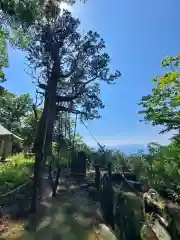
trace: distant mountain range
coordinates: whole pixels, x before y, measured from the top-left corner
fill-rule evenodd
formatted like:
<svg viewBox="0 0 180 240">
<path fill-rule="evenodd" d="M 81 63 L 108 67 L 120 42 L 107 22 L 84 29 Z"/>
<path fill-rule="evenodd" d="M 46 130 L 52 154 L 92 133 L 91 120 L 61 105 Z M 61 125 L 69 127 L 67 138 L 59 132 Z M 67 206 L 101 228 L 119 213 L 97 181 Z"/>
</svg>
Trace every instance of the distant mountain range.
<svg viewBox="0 0 180 240">
<path fill-rule="evenodd" d="M 109 148 L 117 149 L 126 154 L 131 154 L 136 153 L 141 150 L 144 150 L 142 151 L 147 152 L 147 147 L 144 145 L 138 144 L 134 144 L 132 145 L 120 145 L 111 147 Z"/>
<path fill-rule="evenodd" d="M 108 146 L 104 146 L 110 149 L 118 150 L 126 154 L 132 154 L 136 153 L 141 150 L 143 150 L 146 154 L 148 151 L 147 147 L 146 145 L 138 144 L 129 144 L 127 145 Z M 93 149 L 98 149 L 98 146 L 93 146 Z"/>
</svg>

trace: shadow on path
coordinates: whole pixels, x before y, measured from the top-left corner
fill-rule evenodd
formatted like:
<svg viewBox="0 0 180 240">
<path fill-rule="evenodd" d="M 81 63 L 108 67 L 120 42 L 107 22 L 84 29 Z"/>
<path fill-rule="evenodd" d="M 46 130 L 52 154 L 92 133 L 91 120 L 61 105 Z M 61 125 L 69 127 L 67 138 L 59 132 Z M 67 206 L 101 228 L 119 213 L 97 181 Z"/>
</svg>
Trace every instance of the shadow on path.
<svg viewBox="0 0 180 240">
<path fill-rule="evenodd" d="M 70 181 L 62 184 L 59 188 L 58 192 L 58 196 L 54 199 L 48 198 L 40 203 L 37 214 L 31 217 L 26 227 L 26 231 L 20 239 L 35 240 L 47 240 L 75 240 L 106 239 L 99 235 L 103 235 L 99 231 L 99 224 L 103 222 L 97 203 L 92 201 L 88 196 L 88 191 L 81 188 L 76 182 Z M 107 239 L 113 239 L 112 237 Z"/>
</svg>

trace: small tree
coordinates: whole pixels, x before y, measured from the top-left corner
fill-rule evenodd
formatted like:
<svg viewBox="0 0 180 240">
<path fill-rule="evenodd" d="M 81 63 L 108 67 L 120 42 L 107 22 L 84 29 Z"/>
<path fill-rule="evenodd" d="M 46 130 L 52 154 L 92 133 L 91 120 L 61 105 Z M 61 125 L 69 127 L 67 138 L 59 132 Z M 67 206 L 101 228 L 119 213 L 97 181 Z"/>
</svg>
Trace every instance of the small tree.
<svg viewBox="0 0 180 240">
<path fill-rule="evenodd" d="M 24 117 L 31 111 L 32 111 L 32 100 L 29 94 L 23 94 L 18 96 L 10 92 L 6 91 L 6 93 L 5 91 L 1 97 L 0 95 L 0 123 L 6 128 L 16 134 L 21 134 L 21 126 Z"/>
<path fill-rule="evenodd" d="M 170 69 L 171 70 L 162 75 L 154 78 L 153 81 L 156 85 L 152 90 L 152 94 L 142 97 L 140 104 L 144 108 L 139 113 L 144 115 L 144 120 L 152 122 L 153 125 L 160 125 L 164 127 L 161 133 L 167 132 L 173 130 L 176 132 L 176 140 L 180 142 L 180 108 L 179 110 L 180 104 L 180 55 L 174 57 L 168 57 L 163 59 L 161 63 L 162 67 Z"/>
<path fill-rule="evenodd" d="M 36 117 L 35 115 L 32 111 L 25 115 L 22 120 L 21 131 L 20 130 L 21 135 L 24 140 L 24 144 L 31 147 L 34 142 L 37 134 L 38 122 L 41 116 L 42 112 L 42 110 L 37 108 L 36 111 Z"/>
</svg>

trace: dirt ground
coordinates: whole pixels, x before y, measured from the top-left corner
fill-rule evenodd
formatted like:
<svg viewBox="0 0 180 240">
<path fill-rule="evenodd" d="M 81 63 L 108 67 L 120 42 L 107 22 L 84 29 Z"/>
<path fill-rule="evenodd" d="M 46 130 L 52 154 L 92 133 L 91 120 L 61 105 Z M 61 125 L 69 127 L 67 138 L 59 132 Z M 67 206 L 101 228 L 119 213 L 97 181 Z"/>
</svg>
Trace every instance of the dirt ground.
<svg viewBox="0 0 180 240">
<path fill-rule="evenodd" d="M 38 206 L 38 210 L 36 215 L 29 216 L 29 219 L 25 221 L 13 221 L 9 219 L 3 220 L 4 222 L 1 224 L 2 228 L 0 231 L 0 239 L 5 240 L 37 240 L 41 239 L 46 240 L 77 240 L 98 240 L 105 239 L 110 240 L 116 239 L 110 230 L 104 224 L 101 216 L 100 209 L 97 203 L 93 201 L 89 198 L 89 193 L 82 187 L 72 181 L 61 184 L 58 190 L 58 196 L 54 199 L 50 197 L 44 198 Z"/>
<path fill-rule="evenodd" d="M 45 188 L 43 200 L 39 204 L 37 213 L 28 217 L 28 219 L 22 221 L 18 220 L 12 220 L 6 216 L 0 219 L 0 240 L 39 240 L 77 240 L 111 240 L 116 239 L 112 232 L 105 226 L 101 215 L 101 211 L 98 203 L 92 200 L 89 196 L 86 186 L 86 182 L 79 183 L 71 179 L 65 179 L 61 181 L 58 190 L 58 195 L 55 199 L 51 198 L 51 189 L 44 184 L 44 188 Z M 135 210 L 135 214 L 139 223 L 142 219 L 141 213 L 141 205 L 140 198 L 130 192 L 126 192 Z M 171 212 L 176 220 L 177 227 L 180 231 L 180 206 L 167 202 Z"/>
</svg>

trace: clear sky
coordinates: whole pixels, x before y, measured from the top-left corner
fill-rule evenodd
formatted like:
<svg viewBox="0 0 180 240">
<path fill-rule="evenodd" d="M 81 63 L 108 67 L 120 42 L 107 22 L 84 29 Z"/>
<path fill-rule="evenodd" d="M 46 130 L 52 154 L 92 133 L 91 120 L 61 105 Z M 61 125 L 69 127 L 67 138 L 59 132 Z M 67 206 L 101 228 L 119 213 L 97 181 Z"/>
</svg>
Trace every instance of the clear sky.
<svg viewBox="0 0 180 240">
<path fill-rule="evenodd" d="M 87 124 L 94 136 L 98 139 L 100 143 L 111 146 L 131 144 L 146 144 L 152 141 L 157 141 L 161 143 L 167 143 L 169 135 L 158 135 L 159 129 L 139 122 L 142 117 L 137 114 L 139 107 L 137 104 L 140 100 L 142 96 L 150 93 L 152 88 L 152 78 L 162 73 L 160 66 L 161 59 L 165 56 L 170 55 L 176 55 L 180 53 L 180 30 L 179 26 L 180 20 L 180 13 L 179 15 L 180 4 L 180 0 L 151 0 L 147 1 L 143 0 L 87 0 L 87 4 L 78 3 L 72 9 L 74 16 L 78 16 L 81 20 L 81 29 L 86 31 L 91 30 L 97 31 L 106 40 L 107 51 L 111 58 L 111 65 L 112 70 L 119 69 L 122 73 L 122 77 L 118 80 L 116 85 L 109 85 L 103 84 L 101 91 L 101 97 L 106 107 L 101 113 L 103 119 L 90 121 Z M 8 81 L 5 85 L 9 90 L 19 94 L 25 92 L 34 93 L 34 87 L 31 82 L 31 77 L 24 72 L 25 67 L 26 69 L 24 55 L 20 52 L 9 49 L 9 69 L 5 70 Z M 95 145 L 84 126 L 78 123 L 78 130 L 88 144 Z"/>
</svg>

